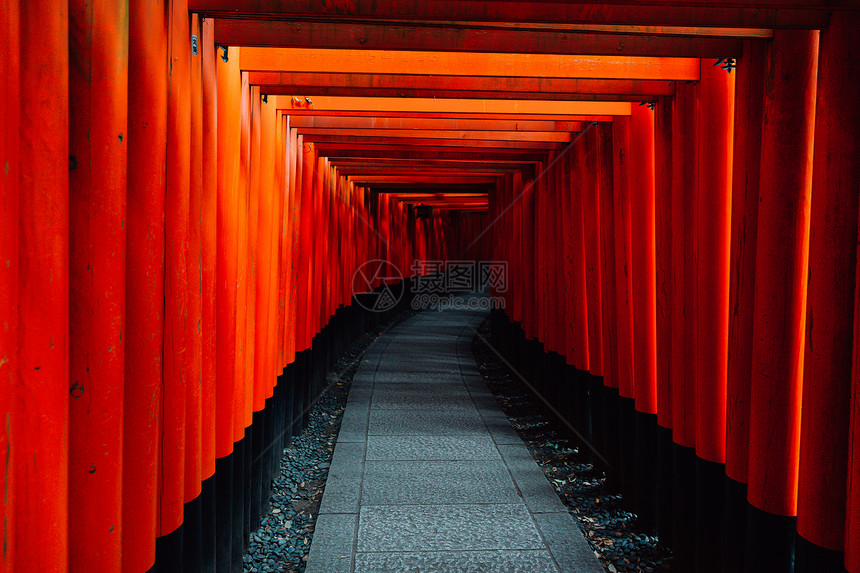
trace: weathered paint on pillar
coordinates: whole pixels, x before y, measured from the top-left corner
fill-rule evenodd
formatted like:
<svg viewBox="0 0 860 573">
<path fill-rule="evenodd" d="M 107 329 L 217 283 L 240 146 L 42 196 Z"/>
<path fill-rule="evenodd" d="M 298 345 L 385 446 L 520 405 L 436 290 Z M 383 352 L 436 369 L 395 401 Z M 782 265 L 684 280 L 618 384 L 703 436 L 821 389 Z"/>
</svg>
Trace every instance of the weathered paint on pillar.
<svg viewBox="0 0 860 573">
<path fill-rule="evenodd" d="M 732 149 L 735 76 L 703 59 L 701 63 L 701 77 L 699 88 L 698 176 L 695 190 L 697 210 L 696 239 L 697 266 L 696 275 L 697 309 L 696 354 L 696 454 L 705 460 L 720 463 L 725 461 L 727 359 L 728 355 L 729 285 L 730 246 L 731 238 Z"/>
<path fill-rule="evenodd" d="M 612 123 L 614 200 L 615 258 L 616 312 L 618 349 L 618 375 L 619 393 L 625 398 L 634 398 L 634 353 L 633 309 L 630 210 L 630 189 L 628 175 L 630 156 L 630 120 L 626 118 L 618 118 Z"/>
<path fill-rule="evenodd" d="M 16 535 L 15 570 L 66 571 L 68 544 L 68 383 L 69 305 L 68 292 L 69 270 L 68 234 L 69 228 L 68 11 L 65 2 L 44 1 L 20 2 L 20 156 L 18 218 L 19 267 L 18 272 L 18 400 L 19 408 L 14 446 L 18 448 L 15 470 Z"/>
<path fill-rule="evenodd" d="M 855 14 L 838 13 L 832 17 L 829 28 L 821 31 L 816 105 L 809 255 L 809 268 L 802 406 L 802 419 L 798 493 L 798 533 L 805 539 L 827 549 L 858 551 L 845 541 L 846 482 L 850 477 L 848 462 L 850 427 L 852 338 L 853 330 L 854 278 L 857 265 L 858 217 L 858 200 L 860 193 L 860 110 L 855 101 L 860 89 L 860 37 L 857 33 L 860 18 Z M 860 513 L 860 506 L 854 505 L 853 512 Z"/>
<path fill-rule="evenodd" d="M 695 447 L 696 427 L 695 337 L 696 328 L 695 267 L 694 241 L 695 233 L 695 195 L 697 173 L 695 167 L 698 114 L 698 86 L 694 84 L 677 83 L 673 108 L 672 171 L 672 188 L 685 191 L 672 194 L 672 226 L 673 296 L 681 311 L 673 313 L 672 318 L 672 425 L 674 442 L 685 447 Z"/>
<path fill-rule="evenodd" d="M 630 122 L 630 143 L 629 168 L 631 244 L 632 270 L 631 276 L 633 311 L 634 375 L 635 406 L 638 411 L 655 415 L 657 411 L 656 358 L 656 250 L 655 223 L 655 150 L 654 112 L 646 106 L 634 106 Z"/>
<path fill-rule="evenodd" d="M 167 88 L 167 27 L 164 2 L 133 0 L 129 7 L 129 98 L 126 311 L 126 347 L 135 349 L 126 355 L 125 367 L 123 473 L 123 529 L 122 550 L 123 572 L 145 572 L 155 561 L 157 489 L 160 448 L 159 430 L 162 400 L 164 289 L 164 193 L 166 146 Z"/>
<path fill-rule="evenodd" d="M 170 0 L 168 15 L 169 42 L 168 55 L 167 160 L 165 194 L 165 249 L 163 398 L 161 440 L 162 445 L 159 484 L 159 535 L 169 534 L 181 525 L 183 518 L 184 500 L 187 359 L 186 348 L 187 314 L 187 249 L 190 173 L 190 100 L 189 96 L 190 64 L 190 27 L 186 0 Z"/>
<path fill-rule="evenodd" d="M 69 566 L 70 570 L 117 571 L 121 568 L 122 512 L 123 393 L 124 385 L 126 273 L 126 201 L 128 130 L 128 3 L 110 1 L 89 3 L 75 1 L 70 4 L 69 44 L 70 48 L 70 153 L 76 167 L 69 172 L 69 294 L 70 308 L 69 373 Z"/>
<path fill-rule="evenodd" d="M 750 413 L 750 458 L 748 500 L 756 507 L 775 515 L 794 516 L 796 512 L 804 334 L 805 330 L 810 203 L 818 41 L 818 31 L 775 31 L 766 75 L 757 238 L 754 339 Z"/>
<path fill-rule="evenodd" d="M 727 372 L 726 475 L 738 482 L 747 484 L 748 476 L 750 374 L 752 369 L 752 358 L 755 292 L 755 267 L 760 159 L 766 46 L 763 42 L 745 41 L 743 55 L 737 62 L 733 155 L 731 267 L 730 274 L 728 366 Z"/>
</svg>

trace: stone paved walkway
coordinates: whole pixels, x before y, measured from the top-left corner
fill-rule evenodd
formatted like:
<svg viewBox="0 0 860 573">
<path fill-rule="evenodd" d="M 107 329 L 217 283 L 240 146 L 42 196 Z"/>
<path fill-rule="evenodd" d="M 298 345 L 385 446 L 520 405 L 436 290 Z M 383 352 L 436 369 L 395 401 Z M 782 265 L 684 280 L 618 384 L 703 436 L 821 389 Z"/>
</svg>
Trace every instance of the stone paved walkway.
<svg viewBox="0 0 860 573">
<path fill-rule="evenodd" d="M 603 571 L 580 531 L 486 387 L 471 352 L 471 340 L 486 314 L 482 311 L 427 311 L 412 317 L 383 335 L 370 347 L 353 381 L 318 516 L 307 568 L 308 573 L 363 572 L 498 573 L 591 572 Z"/>
</svg>

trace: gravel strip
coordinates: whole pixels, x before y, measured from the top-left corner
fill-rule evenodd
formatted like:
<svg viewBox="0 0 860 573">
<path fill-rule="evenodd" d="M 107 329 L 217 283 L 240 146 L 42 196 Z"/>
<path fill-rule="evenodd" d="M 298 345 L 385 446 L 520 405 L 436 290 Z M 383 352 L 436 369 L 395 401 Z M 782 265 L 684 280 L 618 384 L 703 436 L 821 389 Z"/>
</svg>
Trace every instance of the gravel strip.
<svg viewBox="0 0 860 573">
<path fill-rule="evenodd" d="M 637 526 L 637 516 L 622 506 L 621 495 L 605 490 L 603 472 L 596 473 L 584 454 L 576 446 L 570 445 L 540 405 L 531 400 L 524 385 L 480 338 L 491 340 L 490 321 L 486 320 L 473 340 L 472 349 L 481 372 L 490 390 L 565 505 L 576 520 L 586 539 L 605 569 L 611 573 L 634 572 L 671 572 L 671 551 L 659 543 L 656 537 L 646 535 Z"/>
<path fill-rule="evenodd" d="M 281 465 L 281 475 L 274 481 L 271 494 L 271 513 L 262 518 L 260 528 L 250 534 L 250 548 L 244 559 L 244 573 L 281 572 L 304 572 L 327 476 L 352 380 L 367 348 L 383 331 L 363 334 L 339 359 L 327 378 L 328 386 L 309 413 L 308 424 L 300 436 L 294 437 L 290 446 L 284 449 Z M 394 326 L 416 313 L 410 310 L 398 314 L 384 329 Z"/>
</svg>

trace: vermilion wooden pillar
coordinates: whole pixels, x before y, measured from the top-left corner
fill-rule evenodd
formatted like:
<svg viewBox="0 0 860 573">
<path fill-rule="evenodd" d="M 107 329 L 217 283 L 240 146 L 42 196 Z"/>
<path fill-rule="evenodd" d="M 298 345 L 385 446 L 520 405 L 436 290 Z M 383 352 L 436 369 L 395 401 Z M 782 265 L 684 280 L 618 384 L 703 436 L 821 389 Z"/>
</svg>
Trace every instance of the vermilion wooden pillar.
<svg viewBox="0 0 860 573">
<path fill-rule="evenodd" d="M 814 141 L 814 166 L 812 190 L 806 335 L 804 348 L 801 445 L 799 466 L 797 571 L 839 571 L 843 549 L 852 546 L 844 542 L 846 491 L 851 391 L 851 361 L 853 325 L 854 277 L 857 264 L 857 222 L 860 187 L 860 110 L 854 101 L 860 90 L 860 37 L 857 33 L 860 17 L 838 12 L 833 16 L 829 27 L 821 31 Z M 855 506 L 852 511 L 860 513 L 860 506 Z"/>
<path fill-rule="evenodd" d="M 658 504 L 657 532 L 662 542 L 671 547 L 672 543 L 672 394 L 672 326 L 673 314 L 682 310 L 675 305 L 673 287 L 674 269 L 672 265 L 673 238 L 672 217 L 672 201 L 675 190 L 672 186 L 672 130 L 672 97 L 662 96 L 657 99 L 655 110 L 655 241 L 656 263 L 656 332 L 657 338 L 656 359 L 658 478 L 657 494 Z"/>
<path fill-rule="evenodd" d="M 650 531 L 656 531 L 657 521 L 657 456 L 657 349 L 656 295 L 657 277 L 656 273 L 655 184 L 655 113 L 647 106 L 633 106 L 631 119 L 629 170 L 632 279 L 634 345 L 633 349 L 635 406 L 636 508 L 643 526 Z"/>
<path fill-rule="evenodd" d="M 522 259 L 524 263 L 522 267 L 522 275 L 523 279 L 522 285 L 521 307 L 523 331 L 527 339 L 532 339 L 535 334 L 533 325 L 535 324 L 533 308 L 533 297 L 529 296 L 533 287 L 531 282 L 535 276 L 534 248 L 535 234 L 535 203 L 534 198 L 535 188 L 532 180 L 522 182 L 521 216 L 522 220 Z M 536 168 L 538 172 L 540 167 Z"/>
<path fill-rule="evenodd" d="M 125 341 L 127 348 L 134 348 L 126 355 L 125 372 L 123 442 L 123 514 L 122 562 L 123 572 L 140 572 L 148 570 L 154 564 L 160 446 L 159 432 L 162 408 L 164 289 L 164 221 L 167 96 L 167 23 L 164 3 L 134 0 L 129 7 L 129 47 L 128 178 L 126 283 L 127 287 Z"/>
<path fill-rule="evenodd" d="M 631 249 L 632 268 L 629 273 L 632 279 L 633 339 L 634 385 L 637 411 L 656 415 L 656 273 L 654 148 L 655 144 L 654 123 L 654 112 L 646 106 L 634 106 L 630 122 L 629 173 L 630 203 Z"/>
<path fill-rule="evenodd" d="M 20 94 L 40 94 L 20 98 L 20 179 L 18 183 L 18 244 L 19 248 L 18 299 L 18 405 L 15 478 L 16 529 L 15 570 L 65 571 L 67 566 L 68 536 L 68 462 L 69 378 L 68 361 L 69 305 L 68 291 L 69 271 L 68 232 L 69 228 L 68 47 L 68 11 L 65 3 L 48 1 L 20 2 Z"/>
<path fill-rule="evenodd" d="M 696 452 L 700 458 L 721 464 L 725 458 L 725 409 L 728 330 L 729 250 L 731 223 L 732 138 L 734 105 L 734 76 L 702 59 L 699 94 L 698 171 L 696 192 L 697 218 L 696 232 L 698 317 L 696 336 L 696 404 Z"/>
<path fill-rule="evenodd" d="M 188 242 L 186 259 L 187 283 L 187 359 L 185 457 L 184 495 L 185 505 L 183 540 L 183 563 L 186 570 L 203 569 L 214 565 L 214 480 L 209 480 L 204 491 L 204 456 L 210 453 L 204 447 L 204 418 L 211 418 L 210 410 L 206 409 L 203 373 L 204 334 L 203 315 L 203 203 L 203 121 L 201 29 L 199 15 L 191 14 L 190 33 L 197 38 L 197 52 L 192 54 L 189 49 L 190 65 L 189 97 L 190 101 L 189 210 Z"/>
<path fill-rule="evenodd" d="M 631 163 L 630 127 L 631 121 L 629 117 L 617 117 L 613 122 L 613 139 L 615 260 L 616 314 L 618 348 L 618 372 L 619 394 L 618 406 L 612 416 L 617 419 L 618 434 L 617 438 L 620 486 L 629 507 L 636 507 L 636 452 L 634 352 L 632 236 L 631 221 L 631 182 L 629 178 Z"/>
<path fill-rule="evenodd" d="M 159 484 L 159 537 L 177 530 L 183 519 L 184 487 L 186 385 L 187 381 L 186 354 L 187 274 L 186 266 L 190 173 L 190 140 L 189 67 L 190 51 L 187 3 L 182 0 L 171 0 L 168 19 L 169 35 L 168 61 L 167 156 L 165 195 L 165 289 L 163 395 L 161 441 L 162 445 Z M 181 556 L 181 541 L 167 551 L 175 552 L 177 546 Z"/>
<path fill-rule="evenodd" d="M 599 141 L 598 129 L 594 125 L 584 127 L 587 131 L 583 134 L 585 146 L 585 166 L 589 174 L 587 186 L 582 190 L 582 208 L 587 290 L 589 370 L 594 376 L 603 376 L 603 341 L 602 332 L 603 312 L 601 296 L 602 280 L 600 257 L 601 249 L 600 239 L 601 233 L 601 213 L 599 205 L 600 174 Z"/>
<path fill-rule="evenodd" d="M 198 44 L 197 54 L 190 56 L 190 75 L 189 92 L 190 96 L 189 207 L 189 218 L 187 260 L 187 302 L 188 322 L 187 333 L 186 440 L 185 475 L 185 502 L 191 502 L 200 494 L 203 469 L 203 340 L 202 299 L 203 281 L 202 246 L 203 228 L 203 139 L 202 64 L 201 51 Z M 197 15 L 192 15 L 191 32 L 199 39 L 201 35 Z"/>
<path fill-rule="evenodd" d="M 509 263 L 509 280 L 511 284 L 512 296 L 512 306 L 508 311 L 515 322 L 522 323 L 522 289 L 523 265 L 522 261 L 523 225 L 522 213 L 523 209 L 522 196 L 522 172 L 516 172 L 513 176 L 511 198 L 513 205 L 510 210 L 512 221 L 513 239 L 510 251 L 512 259 Z"/>
<path fill-rule="evenodd" d="M 296 351 L 303 351 L 309 348 L 312 335 L 310 304 L 312 297 L 310 292 L 312 275 L 313 231 L 314 224 L 313 213 L 313 188 L 315 157 L 315 151 L 313 142 L 304 143 L 303 138 L 300 134 L 297 139 L 297 151 L 300 155 L 301 163 L 301 183 L 300 188 L 297 180 L 297 193 L 300 197 L 299 213 L 301 218 L 299 248 L 298 252 L 297 287 L 297 342 Z"/>
<path fill-rule="evenodd" d="M 601 285 L 603 356 L 603 373 L 605 385 L 609 388 L 618 388 L 617 355 L 615 262 L 614 198 L 612 124 L 605 122 L 600 122 L 595 129 L 598 133 L 596 154 L 598 174 L 598 196 L 600 219 L 600 257 L 602 281 Z"/>
<path fill-rule="evenodd" d="M 0 427 L 0 448 L 8 454 L 0 462 L 0 484 L 7 495 L 0 499 L 0 519 L 6 524 L 1 541 L 8 550 L 0 553 L 0 570 L 9 571 L 14 570 L 15 554 L 15 501 L 16 491 L 15 468 L 18 449 L 16 445 L 19 412 L 17 403 L 18 359 L 17 347 L 18 327 L 17 313 L 19 258 L 18 244 L 19 222 L 19 176 L 20 58 L 19 2 L 6 2 L 0 8 L 0 19 L 4 24 L 0 39 L 0 48 L 6 56 L 0 60 L 0 75 L 6 79 L 0 88 L 0 108 L 5 110 L 0 116 L 0 162 L 9 166 L 0 176 L 0 263 L 0 299 L 0 362 L 0 415 L 7 422 Z"/>
<path fill-rule="evenodd" d="M 804 333 L 806 320 L 806 295 L 813 137 L 818 45 L 818 32 L 798 31 L 776 31 L 772 41 L 766 76 L 760 177 L 756 269 L 755 308 L 750 410 L 750 450 L 748 499 L 752 505 L 748 527 L 749 536 L 747 570 L 791 571 L 794 540 L 794 518 L 796 510 Z"/>
<path fill-rule="evenodd" d="M 695 446 L 696 423 L 695 346 L 695 291 L 691 292 L 688 286 L 695 281 L 695 271 L 693 246 L 695 234 L 695 220 L 696 156 L 698 112 L 698 86 L 693 84 L 678 84 L 673 109 L 673 133 L 672 148 L 673 188 L 680 191 L 672 194 L 673 260 L 673 292 L 676 305 L 685 311 L 673 314 L 672 384 L 673 392 L 673 439 L 679 445 L 691 448 Z"/>
<path fill-rule="evenodd" d="M 239 113 L 240 75 L 235 56 L 224 63 L 220 58 L 216 60 L 217 144 L 217 223 L 216 230 L 218 246 L 216 256 L 216 457 L 221 458 L 232 454 L 235 430 L 234 410 L 236 371 L 236 323 L 238 255 L 238 198 L 237 185 L 239 141 Z"/>
<path fill-rule="evenodd" d="M 280 374 L 280 369 L 275 369 L 275 362 L 272 355 L 276 347 L 274 341 L 276 331 L 272 328 L 277 318 L 277 307 L 271 305 L 277 301 L 272 295 L 273 286 L 277 291 L 277 271 L 278 263 L 272 256 L 273 249 L 276 245 L 275 239 L 280 237 L 280 226 L 275 226 L 281 214 L 278 204 L 280 194 L 276 188 L 273 174 L 275 154 L 275 127 L 274 102 L 261 104 L 258 93 L 254 104 L 259 114 L 258 128 L 259 132 L 259 159 L 255 168 L 259 174 L 258 218 L 255 224 L 257 228 L 256 291 L 256 327 L 254 377 L 256 382 L 254 405 L 256 410 L 261 409 L 265 399 L 270 397 L 275 378 Z"/>
<path fill-rule="evenodd" d="M 588 190 L 589 185 L 593 184 L 593 178 L 588 173 L 590 169 L 585 160 L 585 140 L 580 136 L 570 149 L 571 159 L 571 182 L 569 207 L 571 211 L 571 225 L 572 239 L 570 264 L 571 264 L 572 290 L 568 295 L 574 307 L 573 342 L 573 349 L 575 364 L 578 370 L 589 371 L 589 314 L 587 292 L 583 203 L 582 197 Z"/>
<path fill-rule="evenodd" d="M 656 264 L 656 329 L 657 335 L 656 358 L 657 411 L 659 425 L 670 430 L 672 426 L 672 399 L 671 384 L 672 360 L 672 317 L 675 310 L 675 302 L 672 289 L 674 272 L 672 264 L 672 254 L 674 230 L 672 226 L 672 202 L 674 190 L 672 186 L 672 133 L 673 129 L 672 114 L 672 100 L 667 97 L 661 97 L 656 104 L 655 113 L 655 242 Z"/>
<path fill-rule="evenodd" d="M 248 355 L 247 337 L 248 321 L 248 291 L 249 251 L 248 228 L 249 206 L 250 146 L 250 98 L 247 72 L 241 72 L 238 96 L 239 131 L 238 138 L 238 167 L 236 183 L 237 203 L 238 252 L 237 265 L 236 335 L 235 368 L 234 417 L 233 436 L 234 442 L 240 442 L 246 435 L 245 429 L 250 425 L 250 413 L 245 404 L 248 400 L 251 381 L 247 377 Z M 242 479 L 244 480 L 244 462 L 237 459 L 242 465 Z M 238 506 L 243 510 L 243 502 Z M 235 59 L 239 54 L 234 54 Z"/>
<path fill-rule="evenodd" d="M 563 347 L 566 364 L 576 367 L 576 362 L 574 354 L 575 342 L 574 329 L 576 306 L 569 293 L 573 293 L 572 264 L 573 241 L 574 229 L 572 219 L 572 211 L 568 206 L 572 199 L 572 187 L 577 176 L 574 172 L 570 158 L 571 152 L 569 148 L 560 160 L 561 172 L 559 182 L 561 193 L 561 225 L 559 238 L 561 239 L 560 256 L 562 288 L 561 292 L 565 293 L 563 310 L 564 316 L 562 325 L 563 335 Z M 502 236 L 493 243 L 505 242 Z"/>
<path fill-rule="evenodd" d="M 725 472 L 727 477 L 723 520 L 722 559 L 723 570 L 727 573 L 742 570 L 745 538 L 743 529 L 735 526 L 746 510 L 749 437 L 749 400 L 752 359 L 755 287 L 755 265 L 760 157 L 766 44 L 761 41 L 744 41 L 744 53 L 737 63 L 733 155 L 732 203 L 729 310 L 729 338 L 727 371 Z"/>
<path fill-rule="evenodd" d="M 699 93 L 698 174 L 696 192 L 696 243 L 697 264 L 695 288 L 697 293 L 696 368 L 696 436 L 697 472 L 696 480 L 697 516 L 696 563 L 697 571 L 719 571 L 722 554 L 719 527 L 723 505 L 724 482 L 726 399 L 729 307 L 729 264 L 731 229 L 732 146 L 734 111 L 734 76 L 707 60 L 701 60 Z"/>
<path fill-rule="evenodd" d="M 283 366 L 295 360 L 296 343 L 297 298 L 298 248 L 299 227 L 301 220 L 298 209 L 299 199 L 297 185 L 297 174 L 301 164 L 297 162 L 299 149 L 296 143 L 296 130 L 289 128 L 289 117 L 284 118 L 285 132 L 290 136 L 285 142 L 287 156 L 285 166 L 289 171 L 286 177 L 286 194 L 281 197 L 282 225 L 282 239 L 279 243 L 283 253 L 283 292 L 279 296 L 279 307 L 283 309 L 284 339 L 284 349 Z"/>
<path fill-rule="evenodd" d="M 850 410 L 849 445 L 847 471 L 847 497 L 845 543 L 845 567 L 852 573 L 860 572 L 860 477 L 860 412 L 860 365 L 860 300 L 860 289 L 855 287 L 860 284 L 860 265 L 855 274 L 854 329 L 852 360 L 851 411 Z"/>
<path fill-rule="evenodd" d="M 617 487 L 620 468 L 618 457 L 618 426 L 616 419 L 618 408 L 618 354 L 615 251 L 615 236 L 614 197 L 615 192 L 614 177 L 614 147 L 612 139 L 613 131 L 612 124 L 608 122 L 599 122 L 596 127 L 597 134 L 596 163 L 595 167 L 598 171 L 598 197 L 600 217 L 600 235 L 601 275 L 604 279 L 601 283 L 603 356 L 603 379 L 604 385 L 599 400 L 601 404 L 601 411 L 597 416 L 605 423 L 595 429 L 595 436 L 599 437 L 598 444 L 605 458 L 608 486 Z"/>
<path fill-rule="evenodd" d="M 630 146 L 630 119 L 619 117 L 612 124 L 614 201 L 615 243 L 615 284 L 616 288 L 618 356 L 618 379 L 620 396 L 630 399 L 634 399 L 633 326 L 632 276 L 630 213 L 630 191 L 628 177 Z"/>
<path fill-rule="evenodd" d="M 698 84 L 676 83 L 672 120 L 672 202 L 671 207 L 672 229 L 672 287 L 674 310 L 672 314 L 672 360 L 671 373 L 672 397 L 673 479 L 672 483 L 673 541 L 674 566 L 683 569 L 693 569 L 695 505 L 696 386 L 695 381 L 696 317 L 697 305 L 695 285 L 696 277 L 695 252 L 696 195 L 698 122 Z"/>
<path fill-rule="evenodd" d="M 122 426 L 125 344 L 126 255 L 126 177 L 128 138 L 128 6 L 114 2 L 70 3 L 69 45 L 70 49 L 70 153 L 74 165 L 69 174 L 69 284 L 70 318 L 69 361 L 69 486 L 72 493 L 69 498 L 69 566 L 71 570 L 118 571 L 121 566 L 122 513 Z"/>
<path fill-rule="evenodd" d="M 201 429 L 202 447 L 202 479 L 209 479 L 215 473 L 216 443 L 216 334 L 217 328 L 216 295 L 218 291 L 216 284 L 216 275 L 218 236 L 216 232 L 218 212 L 217 143 L 218 138 L 216 64 L 216 58 L 213 34 L 213 19 L 206 19 L 201 22 L 201 34 L 198 48 L 201 59 L 202 123 L 202 176 L 201 221 L 202 307 L 201 311 L 202 353 L 202 425 Z"/>
</svg>

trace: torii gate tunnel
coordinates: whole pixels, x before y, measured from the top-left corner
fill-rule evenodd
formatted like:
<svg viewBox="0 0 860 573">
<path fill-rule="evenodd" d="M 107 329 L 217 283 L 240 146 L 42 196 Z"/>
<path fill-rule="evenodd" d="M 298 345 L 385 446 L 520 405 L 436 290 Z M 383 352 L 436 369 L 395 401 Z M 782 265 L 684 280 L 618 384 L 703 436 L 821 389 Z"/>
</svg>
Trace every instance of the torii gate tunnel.
<svg viewBox="0 0 860 573">
<path fill-rule="evenodd" d="M 414 261 L 479 261 L 506 264 L 507 280 L 492 287 L 504 304 L 491 312 L 494 343 L 601 455 L 594 459 L 646 525 L 674 550 L 673 571 L 860 572 L 860 306 L 857 263 L 860 178 L 860 6 L 853 0 L 582 0 L 247 0 L 10 0 L 0 4 L 0 154 L 0 388 L 1 572 L 241 571 L 249 530 L 267 509 L 268 491 L 283 447 L 304 425 L 302 411 L 320 394 L 331 361 L 382 316 L 357 304 L 356 296 L 430 271 Z M 398 268 L 403 276 L 355 272 L 373 261 Z"/>
</svg>

